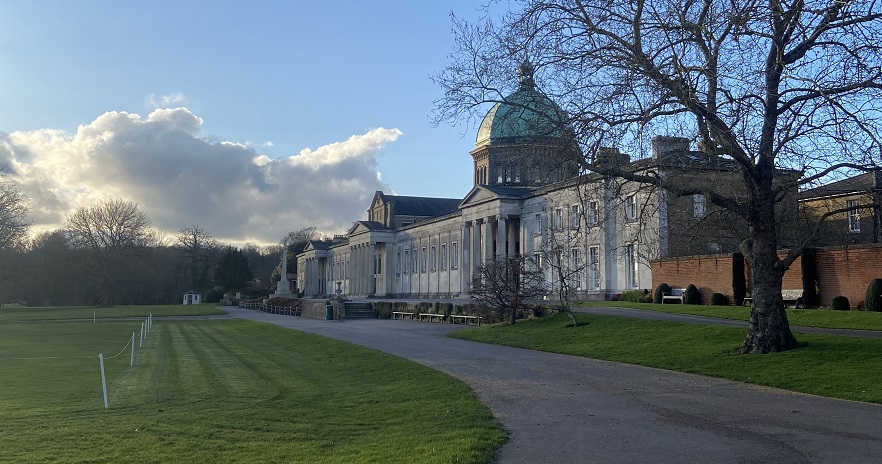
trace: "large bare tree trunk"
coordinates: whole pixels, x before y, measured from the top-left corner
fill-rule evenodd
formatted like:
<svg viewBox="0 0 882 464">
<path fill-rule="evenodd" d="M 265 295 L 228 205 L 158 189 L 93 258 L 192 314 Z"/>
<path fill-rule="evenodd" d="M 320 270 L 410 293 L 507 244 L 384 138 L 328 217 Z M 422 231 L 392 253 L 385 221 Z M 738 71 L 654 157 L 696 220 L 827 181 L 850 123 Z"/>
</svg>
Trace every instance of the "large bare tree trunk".
<svg viewBox="0 0 882 464">
<path fill-rule="evenodd" d="M 752 303 L 750 322 L 748 333 L 740 349 L 741 353 L 766 353 L 787 351 L 800 346 L 790 329 L 781 293 L 784 270 L 778 257 L 774 217 L 774 203 L 770 203 L 756 209 L 758 213 L 751 229 L 752 244 L 747 251 L 749 261 Z"/>
</svg>

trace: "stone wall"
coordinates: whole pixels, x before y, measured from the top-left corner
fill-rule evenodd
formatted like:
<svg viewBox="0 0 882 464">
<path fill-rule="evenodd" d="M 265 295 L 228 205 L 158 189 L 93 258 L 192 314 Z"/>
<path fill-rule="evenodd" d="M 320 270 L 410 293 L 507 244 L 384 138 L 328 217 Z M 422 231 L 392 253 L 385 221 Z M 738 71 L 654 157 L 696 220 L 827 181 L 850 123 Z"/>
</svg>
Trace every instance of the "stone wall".
<svg viewBox="0 0 882 464">
<path fill-rule="evenodd" d="M 819 297 L 822 306 L 830 307 L 833 297 L 840 295 L 846 296 L 853 307 L 862 306 L 866 289 L 872 279 L 882 277 L 882 246 L 864 246 L 860 247 L 837 247 L 817 250 L 816 256 L 818 272 Z M 684 288 L 690 284 L 694 284 L 699 288 L 703 304 L 709 301 L 712 293 L 718 292 L 726 295 L 732 302 L 732 256 L 727 254 L 664 259 L 652 262 L 652 274 L 653 288 L 664 282 L 675 288 Z M 782 287 L 786 289 L 802 289 L 801 258 L 798 258 L 784 275 Z"/>
<path fill-rule="evenodd" d="M 326 299 L 303 299 L 302 317 L 326 320 L 326 306 L 332 302 Z M 342 306 L 339 302 L 334 302 L 334 320 L 340 319 L 341 309 L 342 311 Z"/>
</svg>

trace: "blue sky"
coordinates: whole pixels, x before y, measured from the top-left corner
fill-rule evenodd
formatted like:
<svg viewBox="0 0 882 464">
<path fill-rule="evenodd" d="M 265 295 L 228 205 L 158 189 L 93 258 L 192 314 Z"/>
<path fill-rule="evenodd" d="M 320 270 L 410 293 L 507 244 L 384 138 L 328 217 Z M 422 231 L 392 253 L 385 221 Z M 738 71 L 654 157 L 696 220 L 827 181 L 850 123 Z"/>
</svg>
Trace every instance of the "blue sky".
<svg viewBox="0 0 882 464">
<path fill-rule="evenodd" d="M 449 14 L 477 20 L 482 1 L 426 2 L 402 1 L 150 2 L 1 0 L 0 9 L 0 163 L 32 199 L 38 230 L 59 227 L 72 210 L 109 196 L 136 200 L 152 218 L 155 226 L 170 233 L 184 226 L 199 224 L 220 239 L 235 242 L 273 243 L 291 230 L 314 225 L 327 233 L 342 233 L 354 220 L 363 219 L 370 197 L 377 188 L 403 195 L 462 197 L 471 188 L 471 157 L 475 128 L 469 125 L 432 127 L 429 122 L 433 102 L 442 92 L 428 77 L 444 68 L 453 39 Z"/>
</svg>

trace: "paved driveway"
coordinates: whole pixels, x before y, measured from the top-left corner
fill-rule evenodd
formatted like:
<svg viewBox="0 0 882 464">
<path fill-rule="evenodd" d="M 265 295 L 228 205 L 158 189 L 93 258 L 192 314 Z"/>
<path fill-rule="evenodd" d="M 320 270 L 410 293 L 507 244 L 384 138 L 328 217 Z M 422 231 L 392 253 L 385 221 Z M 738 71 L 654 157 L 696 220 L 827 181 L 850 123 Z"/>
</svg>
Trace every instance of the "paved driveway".
<svg viewBox="0 0 882 464">
<path fill-rule="evenodd" d="M 374 348 L 435 368 L 467 382 L 510 433 L 510 440 L 500 449 L 496 463 L 876 463 L 882 462 L 882 406 L 829 399 L 688 374 L 465 341 L 446 337 L 447 332 L 460 329 L 452 325 L 375 319 L 323 321 L 225 307 L 235 317 L 266 322 Z"/>
</svg>

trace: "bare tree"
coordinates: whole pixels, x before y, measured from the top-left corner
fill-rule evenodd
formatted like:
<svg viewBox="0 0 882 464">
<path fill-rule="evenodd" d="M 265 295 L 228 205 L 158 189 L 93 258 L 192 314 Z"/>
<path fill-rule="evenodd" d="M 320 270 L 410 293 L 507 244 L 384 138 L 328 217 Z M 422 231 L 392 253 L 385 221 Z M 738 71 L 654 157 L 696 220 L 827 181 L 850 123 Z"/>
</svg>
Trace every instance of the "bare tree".
<svg viewBox="0 0 882 464">
<path fill-rule="evenodd" d="M 583 167 L 604 174 L 659 187 L 672 196 L 703 195 L 709 203 L 730 212 L 745 223 L 748 237 L 741 245 L 750 267 L 753 301 L 749 329 L 740 352 L 763 353 L 788 350 L 799 346 L 789 327 L 780 292 L 783 274 L 798 256 L 799 247 L 779 258 L 776 204 L 801 187 L 856 169 L 867 169 L 880 162 L 880 114 L 878 102 L 882 100 L 882 5 L 872 0 L 807 0 L 790 2 L 745 0 L 595 1 L 568 0 L 552 1 L 523 0 L 521 9 L 498 20 L 476 25 L 455 21 L 456 44 L 452 63 L 435 78 L 446 92 L 435 109 L 438 122 L 479 115 L 481 103 L 502 100 L 503 82 L 509 82 L 516 63 L 528 56 L 534 63 L 544 91 L 564 107 L 573 119 L 561 122 L 574 126 L 584 152 Z M 697 141 L 703 161 L 725 160 L 732 168 L 731 182 L 681 183 L 649 171 L 635 172 L 594 162 L 601 146 L 622 146 L 640 149 L 651 134 L 685 135 Z"/>
<path fill-rule="evenodd" d="M 27 198 L 14 183 L 3 179 L 3 173 L 0 169 L 0 250 L 16 248 L 21 248 L 24 244 L 31 222 L 29 218 L 30 206 Z"/>
<path fill-rule="evenodd" d="M 538 303 L 546 293 L 543 272 L 527 258 L 521 255 L 508 255 L 494 258 L 485 262 L 479 266 L 472 278 L 470 293 L 471 302 L 491 313 L 495 319 L 507 320 L 510 325 L 515 323 L 518 312 Z"/>
<path fill-rule="evenodd" d="M 136 203 L 119 199 L 112 199 L 99 202 L 91 206 L 78 208 L 67 220 L 66 229 L 73 246 L 86 252 L 87 262 L 96 275 L 101 301 L 105 304 L 112 304 L 115 300 L 116 286 L 130 277 L 126 271 L 131 269 L 131 261 L 135 259 L 143 247 L 151 244 L 155 237 L 149 229 L 150 220 Z"/>
<path fill-rule="evenodd" d="M 196 225 L 181 228 L 176 236 L 176 243 L 180 253 L 179 256 L 189 277 L 192 290 L 201 291 L 209 289 L 211 284 L 209 271 L 219 253 L 219 245 L 210 233 Z"/>
</svg>

